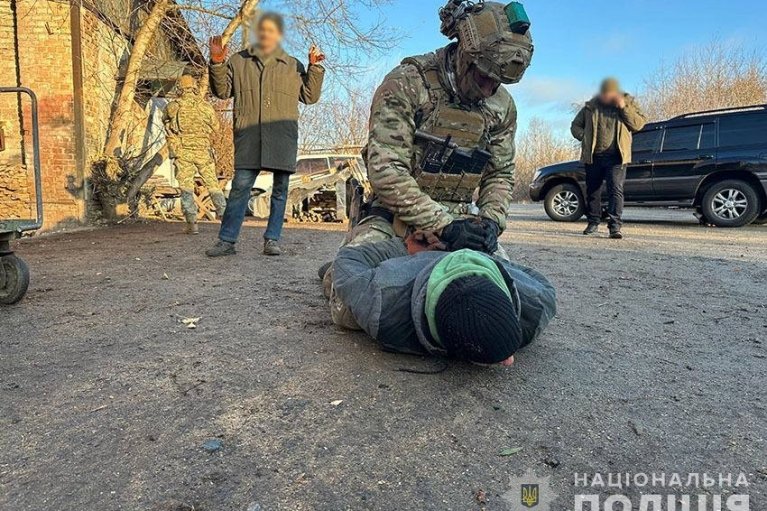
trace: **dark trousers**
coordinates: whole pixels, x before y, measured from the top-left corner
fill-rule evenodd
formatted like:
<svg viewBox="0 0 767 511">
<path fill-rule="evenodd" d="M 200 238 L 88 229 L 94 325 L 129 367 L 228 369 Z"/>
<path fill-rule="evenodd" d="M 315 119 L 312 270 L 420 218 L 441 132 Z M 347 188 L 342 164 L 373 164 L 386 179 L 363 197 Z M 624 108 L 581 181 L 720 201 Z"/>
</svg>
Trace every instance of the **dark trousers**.
<svg viewBox="0 0 767 511">
<path fill-rule="evenodd" d="M 602 216 L 602 193 L 606 182 L 609 196 L 608 209 L 608 222 L 611 227 L 620 228 L 622 224 L 622 216 L 624 205 L 624 185 L 626 177 L 626 166 L 622 164 L 622 160 L 620 154 L 596 154 L 593 159 L 593 163 L 586 166 L 586 180 L 587 196 L 586 201 L 587 215 L 589 223 L 599 224 Z"/>
<path fill-rule="evenodd" d="M 235 172 L 225 212 L 219 233 L 219 238 L 224 241 L 235 243 L 238 239 L 252 192 L 252 188 L 260 171 L 245 169 L 240 169 Z M 271 171 L 273 175 L 273 183 L 271 197 L 269 218 L 264 235 L 264 239 L 279 240 L 283 226 L 289 187 L 290 172 L 281 171 Z"/>
</svg>

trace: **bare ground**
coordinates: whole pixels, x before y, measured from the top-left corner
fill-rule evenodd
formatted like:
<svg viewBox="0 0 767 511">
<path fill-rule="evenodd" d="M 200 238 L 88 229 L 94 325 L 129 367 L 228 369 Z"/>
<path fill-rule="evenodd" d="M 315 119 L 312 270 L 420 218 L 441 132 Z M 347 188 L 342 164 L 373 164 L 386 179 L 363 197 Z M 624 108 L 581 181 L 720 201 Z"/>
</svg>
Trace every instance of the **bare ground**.
<svg viewBox="0 0 767 511">
<path fill-rule="evenodd" d="M 713 229 L 696 226 L 689 213 L 629 211 L 624 242 L 582 237 L 583 225 L 548 222 L 538 206 L 519 206 L 503 241 L 513 258 L 547 273 L 559 290 L 559 314 L 539 342 L 520 354 L 515 368 L 487 370 L 456 364 L 436 376 L 397 372 L 397 368 L 434 368 L 434 361 L 382 353 L 362 334 L 341 332 L 331 324 L 316 275 L 318 265 L 331 258 L 341 238 L 340 228 L 291 227 L 284 235 L 285 257 L 270 259 L 260 255 L 260 224 L 245 230 L 238 257 L 209 261 L 201 252 L 215 237 L 216 225 L 205 225 L 199 238 L 179 236 L 180 224 L 142 224 L 40 237 L 16 245 L 34 272 L 30 293 L 22 304 L 0 310 L 0 510 L 153 510 L 174 511 L 263 510 L 505 510 L 509 478 L 531 469 L 550 480 L 559 497 L 552 510 L 573 509 L 573 473 L 643 472 L 748 473 L 752 510 L 767 510 L 767 402 L 767 228 Z M 202 444 L 216 437 L 224 443 L 220 452 L 206 453 Z M 182 318 L 201 317 L 196 330 L 184 327 Z M 511 456 L 499 457 L 501 448 L 523 448 Z M 476 491 L 486 492 L 487 506 L 477 503 Z"/>
</svg>

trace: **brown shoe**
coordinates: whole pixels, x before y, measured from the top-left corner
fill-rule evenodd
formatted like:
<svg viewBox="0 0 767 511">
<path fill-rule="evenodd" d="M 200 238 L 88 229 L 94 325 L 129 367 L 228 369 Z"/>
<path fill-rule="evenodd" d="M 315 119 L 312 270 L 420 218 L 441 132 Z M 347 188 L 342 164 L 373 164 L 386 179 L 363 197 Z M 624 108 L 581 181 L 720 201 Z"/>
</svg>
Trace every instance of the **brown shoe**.
<svg viewBox="0 0 767 511">
<path fill-rule="evenodd" d="M 199 229 L 197 223 L 191 223 L 191 222 L 186 224 L 185 230 L 185 234 L 191 235 L 195 235 L 199 234 Z"/>
</svg>

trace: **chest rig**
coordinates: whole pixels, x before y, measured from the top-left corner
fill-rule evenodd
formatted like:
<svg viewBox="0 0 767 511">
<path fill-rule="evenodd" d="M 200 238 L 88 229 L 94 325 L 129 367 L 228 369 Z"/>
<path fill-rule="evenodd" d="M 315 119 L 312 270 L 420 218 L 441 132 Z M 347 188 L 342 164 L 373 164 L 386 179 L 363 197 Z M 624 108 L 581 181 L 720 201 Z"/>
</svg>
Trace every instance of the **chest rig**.
<svg viewBox="0 0 767 511">
<path fill-rule="evenodd" d="M 440 79 L 439 57 L 434 55 L 407 58 L 402 63 L 414 65 L 419 71 L 429 94 L 429 103 L 417 111 L 415 150 L 411 166 L 415 180 L 421 189 L 437 202 L 459 204 L 470 204 L 490 157 L 486 150 L 489 140 L 488 122 L 480 109 L 459 104 L 445 88 Z"/>
<path fill-rule="evenodd" d="M 205 121 L 205 115 L 198 100 L 194 98 L 181 97 L 177 102 L 177 108 L 175 114 L 172 119 L 174 130 L 180 138 L 182 146 L 185 150 L 205 149 L 206 150 L 210 147 L 208 125 Z"/>
</svg>

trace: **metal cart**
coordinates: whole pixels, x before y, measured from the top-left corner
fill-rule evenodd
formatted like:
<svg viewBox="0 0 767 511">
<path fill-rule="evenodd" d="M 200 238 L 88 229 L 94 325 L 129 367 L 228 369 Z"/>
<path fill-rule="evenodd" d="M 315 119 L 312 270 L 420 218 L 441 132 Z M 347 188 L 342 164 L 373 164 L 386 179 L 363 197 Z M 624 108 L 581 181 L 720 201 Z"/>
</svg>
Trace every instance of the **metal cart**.
<svg viewBox="0 0 767 511">
<path fill-rule="evenodd" d="M 10 245 L 10 241 L 18 237 L 24 232 L 41 229 L 43 220 L 43 208 L 41 182 L 41 173 L 39 143 L 37 98 L 32 90 L 22 87 L 0 87 L 0 93 L 20 93 L 27 94 L 31 101 L 31 111 L 34 181 L 36 205 L 36 219 L 12 220 L 0 219 L 0 305 L 9 305 L 20 301 L 26 294 L 29 284 L 29 271 L 25 262 L 14 254 Z"/>
</svg>

